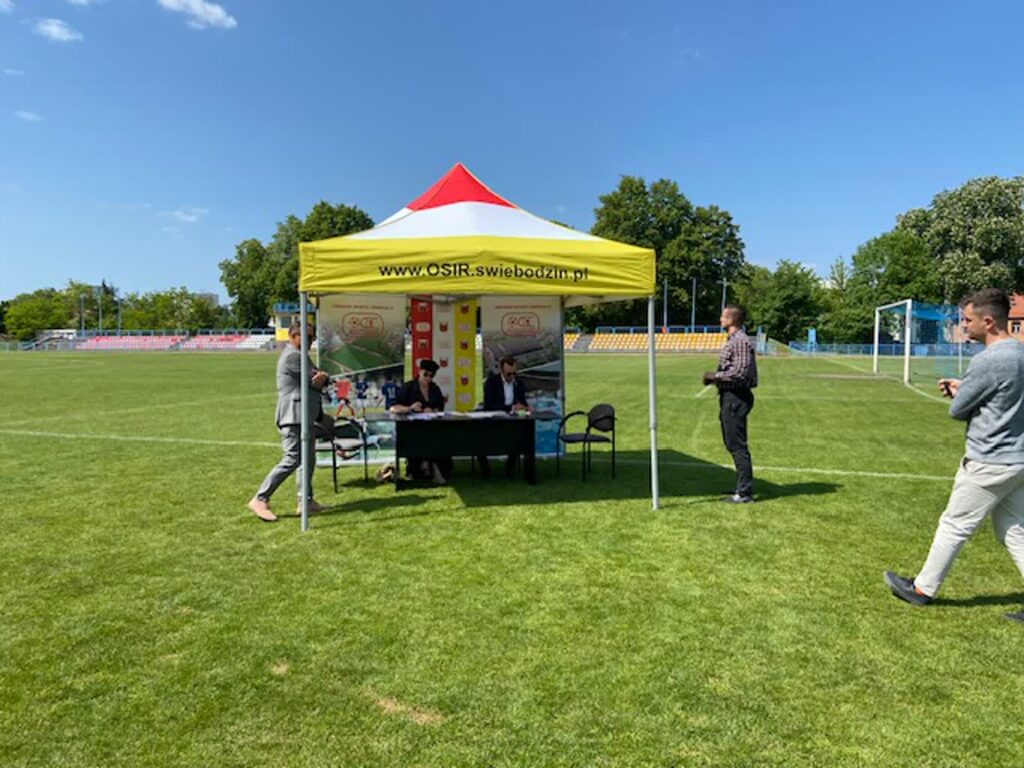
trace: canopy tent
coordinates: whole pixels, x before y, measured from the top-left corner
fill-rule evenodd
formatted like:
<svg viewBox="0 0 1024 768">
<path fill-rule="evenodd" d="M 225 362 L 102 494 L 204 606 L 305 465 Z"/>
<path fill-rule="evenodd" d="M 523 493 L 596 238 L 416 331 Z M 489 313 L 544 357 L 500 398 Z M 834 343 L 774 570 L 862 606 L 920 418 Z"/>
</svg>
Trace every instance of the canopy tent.
<svg viewBox="0 0 1024 768">
<path fill-rule="evenodd" d="M 522 209 L 492 191 L 459 163 L 421 196 L 373 228 L 356 234 L 300 244 L 299 283 L 302 322 L 306 322 L 307 297 L 343 293 L 371 293 L 449 296 L 476 296 L 494 294 L 562 296 L 565 306 L 639 298 L 648 298 L 649 362 L 652 503 L 658 508 L 654 319 L 655 251 L 600 238 L 552 223 Z M 309 425 L 302 423 L 303 447 L 308 445 Z M 306 503 L 302 503 L 302 529 L 308 529 Z M 307 446 L 303 453 L 303 467 L 309 460 Z M 306 475 L 304 469 L 299 476 L 304 484 Z"/>
</svg>

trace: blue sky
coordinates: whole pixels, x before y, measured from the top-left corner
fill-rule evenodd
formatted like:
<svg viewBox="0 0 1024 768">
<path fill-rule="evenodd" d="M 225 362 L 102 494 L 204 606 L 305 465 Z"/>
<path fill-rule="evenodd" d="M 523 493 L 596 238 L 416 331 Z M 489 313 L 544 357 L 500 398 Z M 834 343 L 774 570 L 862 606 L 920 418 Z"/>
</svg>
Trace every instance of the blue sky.
<svg viewBox="0 0 1024 768">
<path fill-rule="evenodd" d="M 692 202 L 724 206 L 740 226 L 749 261 L 769 266 L 786 257 L 826 273 L 830 262 L 892 226 L 897 214 L 975 176 L 1024 174 L 1024 58 L 1020 56 L 1024 5 L 1016 2 L 618 2 L 387 2 L 222 0 L 0 0 L 0 298 L 74 279 L 141 292 L 180 285 L 224 295 L 217 266 L 247 236 L 267 240 L 287 213 L 304 216 L 318 199 L 359 205 L 378 221 L 420 194 L 458 160 L 501 194 L 534 213 L 589 229 L 598 195 L 614 188 L 621 174 L 674 178 Z"/>
</svg>

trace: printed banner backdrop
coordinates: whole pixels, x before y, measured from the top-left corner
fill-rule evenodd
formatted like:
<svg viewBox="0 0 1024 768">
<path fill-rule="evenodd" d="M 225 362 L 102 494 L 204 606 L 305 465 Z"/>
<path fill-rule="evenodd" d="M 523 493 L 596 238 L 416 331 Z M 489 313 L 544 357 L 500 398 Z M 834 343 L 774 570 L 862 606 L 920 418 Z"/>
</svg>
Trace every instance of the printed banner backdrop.
<svg viewBox="0 0 1024 768">
<path fill-rule="evenodd" d="M 455 410 L 461 412 L 472 411 L 476 405 L 476 331 L 478 302 L 474 300 L 464 300 L 455 303 L 454 308 L 455 321 L 454 345 L 456 366 L 455 373 Z"/>
<path fill-rule="evenodd" d="M 415 352 L 413 359 L 414 374 L 419 359 L 430 356 L 441 366 L 433 379 L 444 395 L 446 403 L 445 410 L 464 412 L 473 410 L 476 404 L 476 328 L 477 300 L 463 300 L 455 302 L 426 301 L 424 297 L 416 297 L 413 301 L 413 344 Z M 430 327 L 429 341 L 417 335 L 416 328 Z M 427 305 L 418 310 L 417 305 Z"/>
<path fill-rule="evenodd" d="M 453 303 L 433 302 L 432 344 L 433 358 L 440 366 L 434 378 L 434 382 L 441 390 L 445 398 L 445 410 L 450 411 L 454 409 L 455 402 L 454 393 L 454 369 L 455 365 L 454 344 L 454 307 Z"/>
<path fill-rule="evenodd" d="M 325 390 L 324 411 L 332 416 L 363 417 L 366 413 L 383 411 L 392 404 L 402 381 L 405 354 L 406 296 L 381 294 L 348 294 L 328 296 L 322 299 L 318 315 L 318 366 L 330 374 L 331 383 Z M 394 427 L 387 423 L 369 423 L 367 427 L 368 457 L 371 462 L 394 462 Z M 339 457 L 339 464 L 362 464 L 362 454 L 357 451 Z M 330 457 L 319 455 L 317 464 L 331 466 Z"/>
<path fill-rule="evenodd" d="M 501 358 L 510 354 L 517 359 L 519 375 L 525 386 L 528 404 L 536 411 L 553 411 L 561 418 L 563 414 L 564 372 L 562 342 L 561 298 L 552 296 L 485 296 L 480 299 L 483 352 L 483 377 L 498 372 Z M 538 454 L 553 455 L 557 449 L 558 420 L 537 421 L 536 430 L 536 449 Z"/>
<path fill-rule="evenodd" d="M 433 336 L 432 331 L 433 313 L 431 297 L 417 297 L 411 300 L 410 314 L 412 327 L 411 332 L 413 368 L 413 375 L 406 378 L 411 380 L 417 373 L 417 364 L 420 359 L 433 357 Z"/>
</svg>

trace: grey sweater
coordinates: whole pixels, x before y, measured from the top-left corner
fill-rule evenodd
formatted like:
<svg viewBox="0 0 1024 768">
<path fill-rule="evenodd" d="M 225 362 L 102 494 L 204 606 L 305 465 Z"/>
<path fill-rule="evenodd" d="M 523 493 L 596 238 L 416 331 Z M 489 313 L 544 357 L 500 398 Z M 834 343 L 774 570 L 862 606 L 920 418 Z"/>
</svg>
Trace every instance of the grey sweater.
<svg viewBox="0 0 1024 768">
<path fill-rule="evenodd" d="M 966 455 L 968 459 L 993 464 L 1024 464 L 1024 345 L 1014 340 L 1003 340 L 992 344 L 972 359 L 950 408 L 950 417 L 968 422 L 966 437 Z"/>
</svg>

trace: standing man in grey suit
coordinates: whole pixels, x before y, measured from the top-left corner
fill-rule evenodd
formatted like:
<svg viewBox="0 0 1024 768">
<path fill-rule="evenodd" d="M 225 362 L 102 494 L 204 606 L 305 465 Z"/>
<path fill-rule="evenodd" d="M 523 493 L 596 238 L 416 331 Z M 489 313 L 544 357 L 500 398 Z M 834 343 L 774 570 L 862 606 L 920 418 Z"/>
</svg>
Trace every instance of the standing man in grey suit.
<svg viewBox="0 0 1024 768">
<path fill-rule="evenodd" d="M 276 410 L 276 423 L 282 436 L 283 455 L 280 461 L 268 474 L 254 497 L 247 503 L 250 509 L 257 517 L 266 522 L 275 522 L 277 517 L 270 508 L 270 499 L 276 490 L 301 464 L 301 400 L 303 383 L 301 379 L 301 342 L 302 324 L 295 320 L 289 330 L 289 342 L 279 358 L 276 371 L 276 379 L 278 395 Z M 310 364 L 311 378 L 305 385 L 307 389 L 306 403 L 310 425 L 317 419 L 321 411 L 321 392 L 328 382 L 328 375 Z M 308 511 L 312 513 L 322 511 L 322 507 L 312 500 L 312 477 L 316 461 L 309 461 L 307 489 L 310 495 Z M 315 338 L 310 327 L 308 331 L 310 342 Z M 298 489 L 301 495 L 301 482 Z"/>
</svg>

